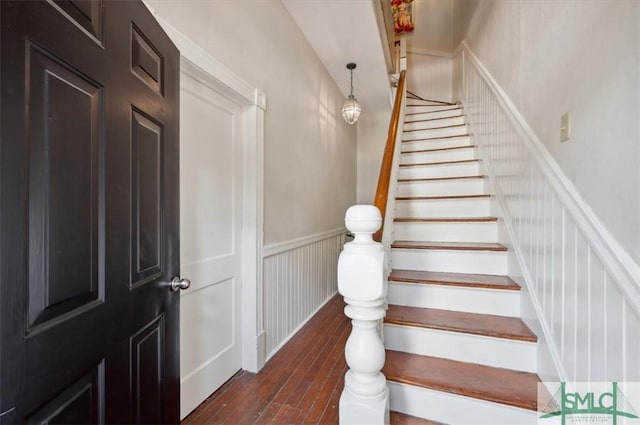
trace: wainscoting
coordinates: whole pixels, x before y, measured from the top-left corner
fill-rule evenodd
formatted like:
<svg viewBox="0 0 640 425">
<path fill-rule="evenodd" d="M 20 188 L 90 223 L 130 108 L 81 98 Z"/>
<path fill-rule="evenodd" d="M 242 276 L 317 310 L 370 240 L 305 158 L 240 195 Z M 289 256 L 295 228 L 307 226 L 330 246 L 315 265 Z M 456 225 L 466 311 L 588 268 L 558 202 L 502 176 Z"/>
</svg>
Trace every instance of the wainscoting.
<svg viewBox="0 0 640 425">
<path fill-rule="evenodd" d="M 507 233 L 521 269 L 523 283 L 539 320 L 539 324 L 560 379 L 569 381 L 640 380 L 640 340 L 637 333 L 640 328 L 640 274 L 638 266 L 618 244 L 598 220 L 505 94 L 464 42 L 456 62 L 456 75 L 463 78 L 453 86 L 461 89 L 462 99 L 474 142 L 480 146 L 480 154 L 493 181 Z"/>
<path fill-rule="evenodd" d="M 336 229 L 336 230 L 288 242 L 265 246 L 263 256 L 264 320 L 267 360 L 273 356 L 309 319 L 320 308 L 337 292 L 337 260 L 345 241 L 346 229 Z"/>
</svg>

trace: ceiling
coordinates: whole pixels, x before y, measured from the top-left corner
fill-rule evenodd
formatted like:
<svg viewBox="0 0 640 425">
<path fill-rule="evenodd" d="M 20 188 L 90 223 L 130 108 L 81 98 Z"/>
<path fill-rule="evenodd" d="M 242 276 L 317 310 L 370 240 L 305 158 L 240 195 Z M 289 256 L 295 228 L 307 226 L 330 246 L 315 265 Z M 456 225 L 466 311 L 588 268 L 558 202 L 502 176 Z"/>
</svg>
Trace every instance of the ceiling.
<svg viewBox="0 0 640 425">
<path fill-rule="evenodd" d="M 379 7 L 378 0 L 282 0 L 285 6 L 336 83 L 346 97 L 349 93 L 349 72 L 346 68 L 347 63 L 354 62 L 358 65 L 354 72 L 354 93 L 364 109 L 374 111 L 384 108 L 388 109 L 390 104 L 390 93 L 386 60 L 380 35 L 375 7 Z"/>
</svg>

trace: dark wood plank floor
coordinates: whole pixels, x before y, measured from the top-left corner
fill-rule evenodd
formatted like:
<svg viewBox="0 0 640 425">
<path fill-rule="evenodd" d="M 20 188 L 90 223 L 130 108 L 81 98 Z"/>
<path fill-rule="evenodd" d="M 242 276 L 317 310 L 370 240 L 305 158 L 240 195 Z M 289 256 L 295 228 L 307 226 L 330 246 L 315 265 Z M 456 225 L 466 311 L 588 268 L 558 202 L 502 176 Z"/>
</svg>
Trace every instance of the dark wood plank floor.
<svg viewBox="0 0 640 425">
<path fill-rule="evenodd" d="M 351 329 L 350 322 L 343 312 L 344 304 L 341 296 L 336 296 L 325 305 L 265 366 L 261 372 L 256 374 L 241 371 L 206 400 L 183 421 L 183 425 L 228 424 L 238 425 L 249 424 L 338 424 L 338 401 L 344 385 L 344 375 L 347 368 L 344 356 L 344 346 Z"/>
</svg>

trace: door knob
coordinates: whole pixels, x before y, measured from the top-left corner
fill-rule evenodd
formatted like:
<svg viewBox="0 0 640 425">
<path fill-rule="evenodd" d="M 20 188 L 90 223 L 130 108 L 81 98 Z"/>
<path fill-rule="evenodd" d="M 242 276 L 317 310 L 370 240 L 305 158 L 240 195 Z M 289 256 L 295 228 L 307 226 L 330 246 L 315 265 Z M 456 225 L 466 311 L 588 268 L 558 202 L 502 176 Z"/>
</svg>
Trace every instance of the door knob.
<svg viewBox="0 0 640 425">
<path fill-rule="evenodd" d="M 171 291 L 176 292 L 174 291 L 184 290 L 189 288 L 191 283 L 190 280 L 186 279 L 182 279 L 179 277 L 174 277 L 171 282 L 170 287 Z"/>
</svg>

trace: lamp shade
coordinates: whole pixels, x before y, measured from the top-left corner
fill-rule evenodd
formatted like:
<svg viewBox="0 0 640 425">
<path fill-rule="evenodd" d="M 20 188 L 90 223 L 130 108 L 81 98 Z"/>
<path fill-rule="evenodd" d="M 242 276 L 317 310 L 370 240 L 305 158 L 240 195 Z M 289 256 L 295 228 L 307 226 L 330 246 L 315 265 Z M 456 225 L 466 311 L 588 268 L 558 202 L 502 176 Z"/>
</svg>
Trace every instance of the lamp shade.
<svg viewBox="0 0 640 425">
<path fill-rule="evenodd" d="M 342 109 L 342 115 L 346 123 L 353 124 L 357 122 L 361 113 L 361 107 L 356 98 L 351 94 L 346 100 Z"/>
</svg>

